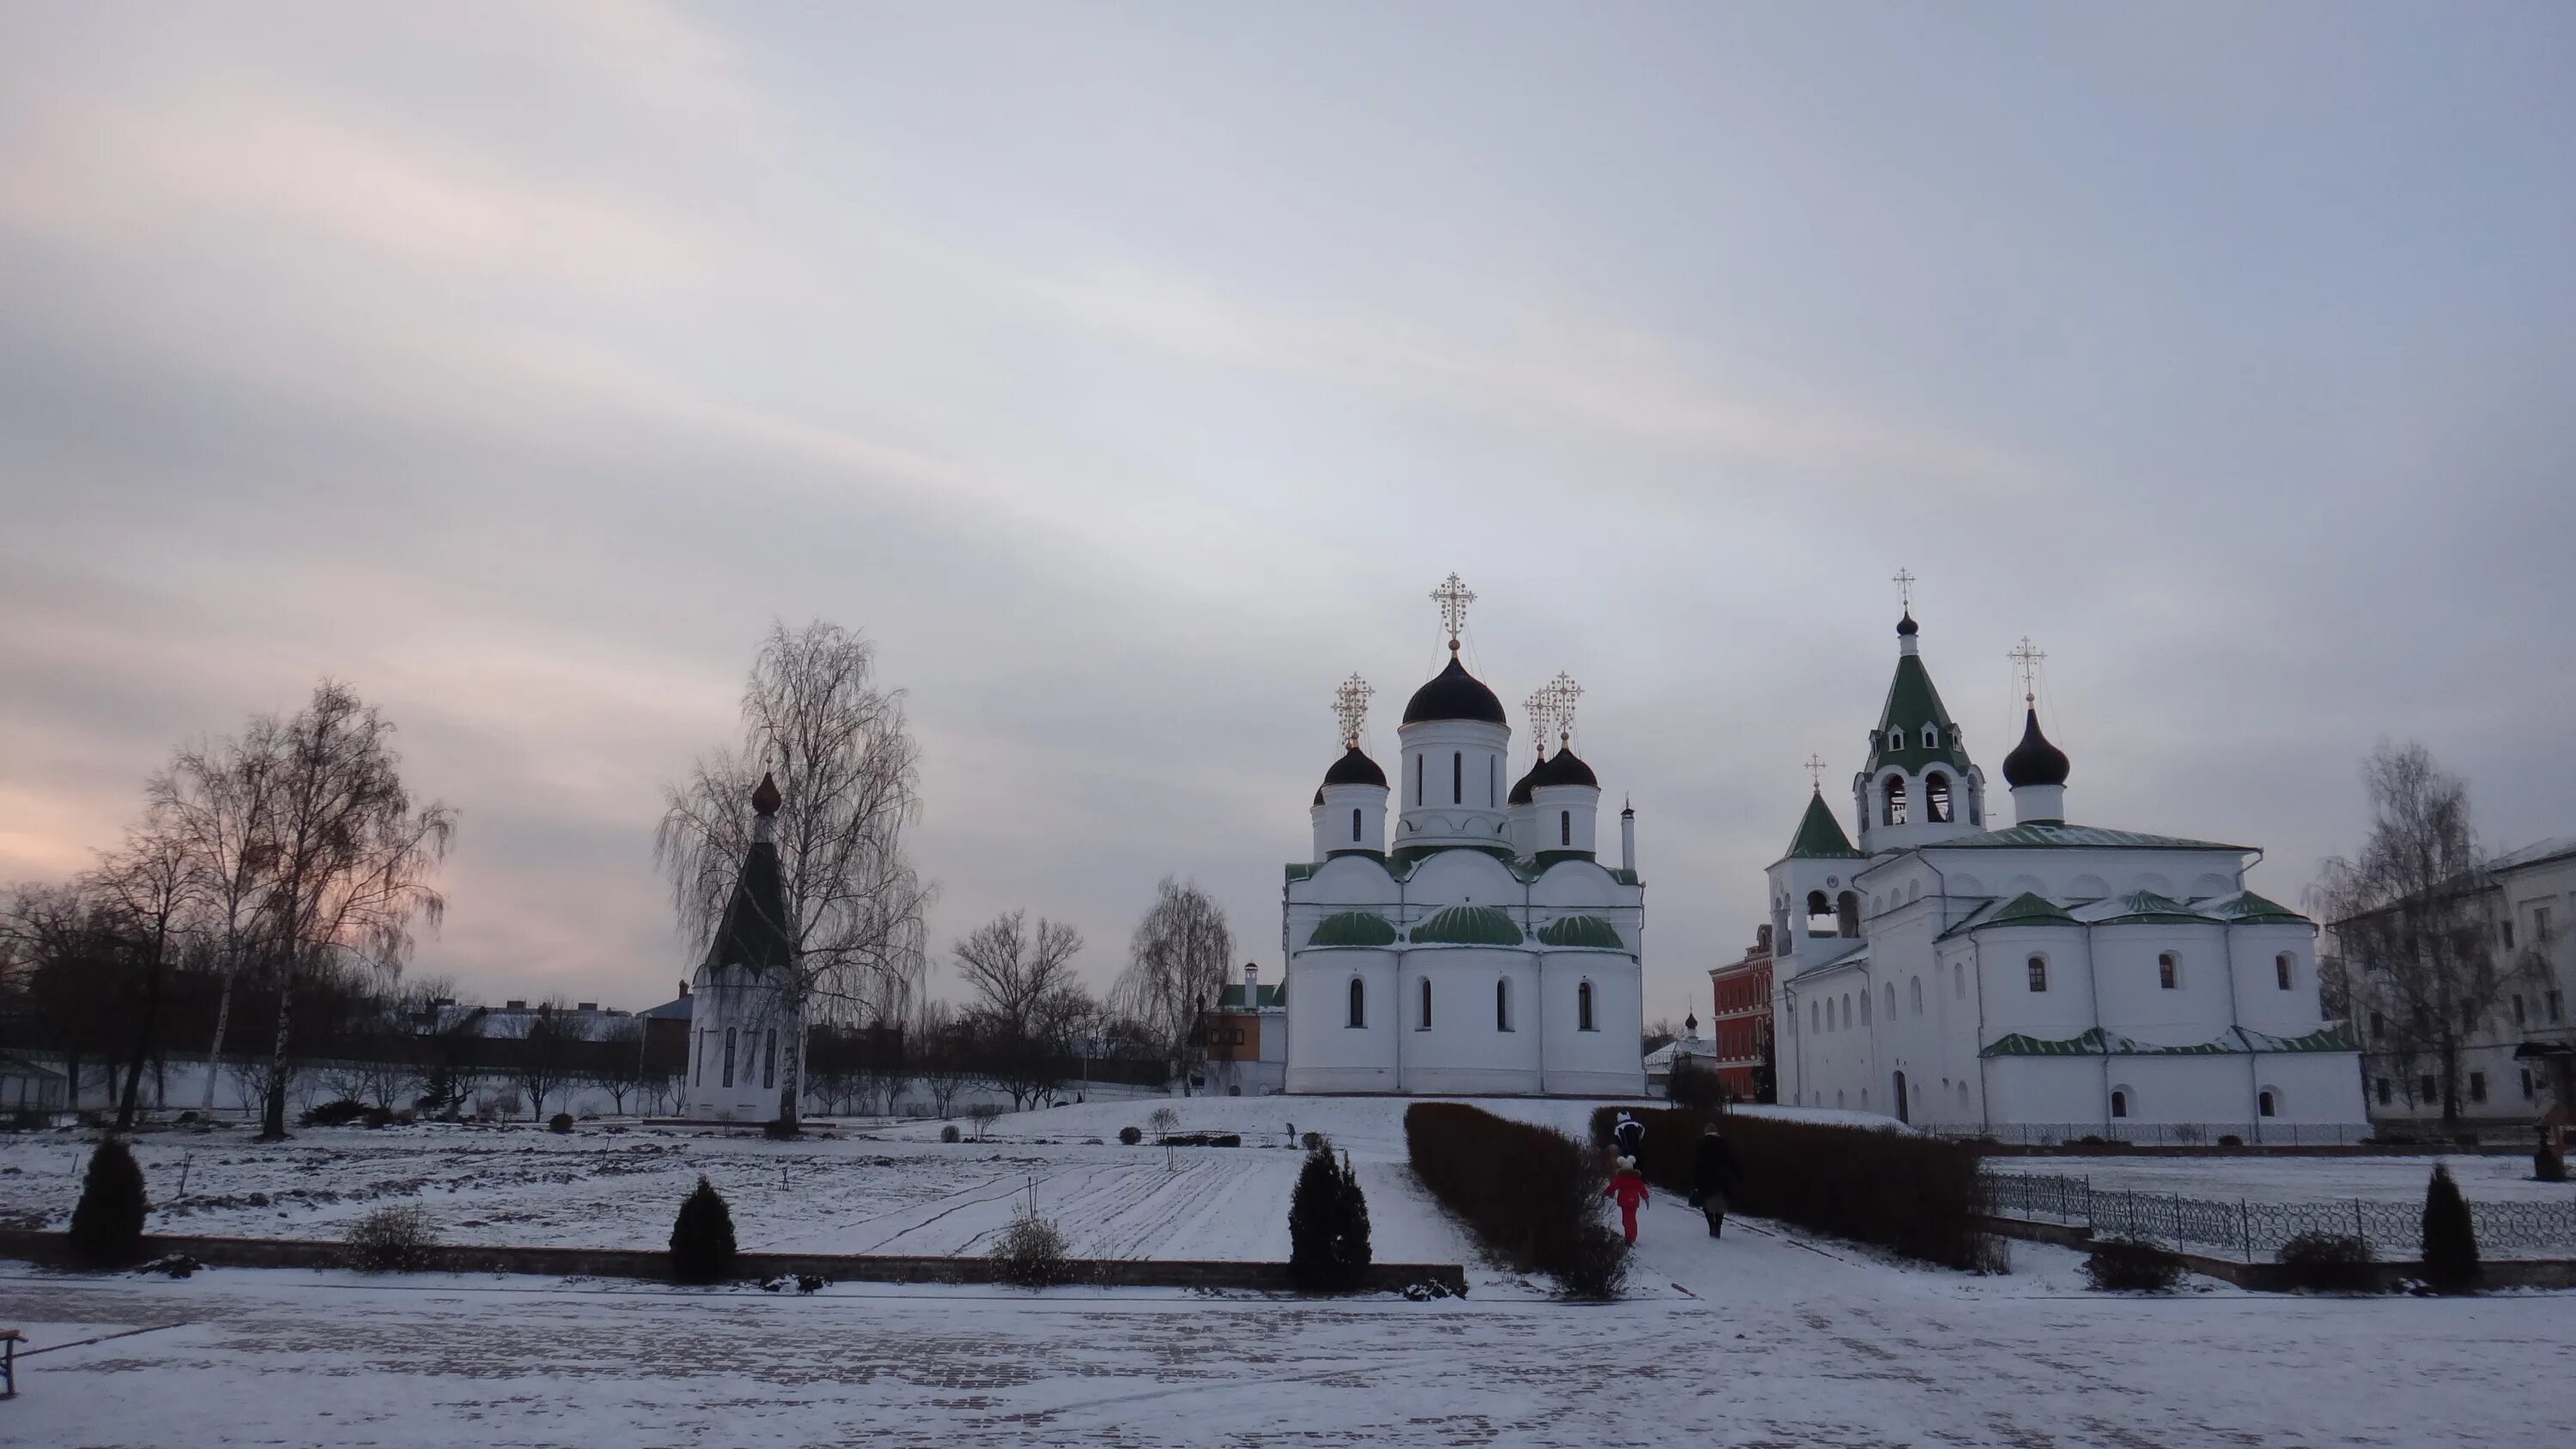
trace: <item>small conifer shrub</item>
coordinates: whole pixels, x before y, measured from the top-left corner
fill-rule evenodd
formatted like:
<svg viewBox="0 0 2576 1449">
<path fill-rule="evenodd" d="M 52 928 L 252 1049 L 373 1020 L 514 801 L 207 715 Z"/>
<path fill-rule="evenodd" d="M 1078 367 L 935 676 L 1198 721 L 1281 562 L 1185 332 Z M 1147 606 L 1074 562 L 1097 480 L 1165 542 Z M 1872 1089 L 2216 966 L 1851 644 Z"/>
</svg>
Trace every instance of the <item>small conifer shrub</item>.
<svg viewBox="0 0 2576 1449">
<path fill-rule="evenodd" d="M 69 1245 L 74 1261 L 88 1267 L 120 1267 L 140 1259 L 142 1235 L 148 1208 L 142 1172 L 124 1141 L 108 1136 L 95 1150 L 86 1171 L 83 1189 L 70 1224 Z"/>
<path fill-rule="evenodd" d="M 2470 1293 L 2476 1291 L 2481 1274 L 2479 1254 L 2470 1208 L 2444 1164 L 2436 1163 L 2431 1176 L 2421 1222 L 2422 1255 L 2427 1283 L 2441 1293 Z"/>
<path fill-rule="evenodd" d="M 704 1175 L 682 1205 L 670 1238 L 673 1276 L 681 1282 L 706 1283 L 718 1281 L 731 1271 L 736 1253 L 735 1233 L 726 1202 Z"/>
<path fill-rule="evenodd" d="M 954 1144 L 962 1141 L 962 1135 L 957 1125 L 952 1122 L 943 1126 L 938 1139 L 945 1144 Z"/>
<path fill-rule="evenodd" d="M 1295 1287 L 1306 1292 L 1346 1292 L 1360 1287 L 1371 1260 L 1370 1226 L 1365 1197 L 1348 1162 L 1336 1160 L 1328 1143 L 1320 1141 L 1309 1151 L 1292 1194 L 1289 1217 L 1291 1239 L 1290 1276 Z"/>
<path fill-rule="evenodd" d="M 1124 1145 L 1133 1146 L 1138 1145 L 1141 1141 L 1142 1134 L 1139 1128 L 1132 1125 L 1121 1127 L 1117 1135 L 1119 1142 Z"/>
<path fill-rule="evenodd" d="M 559 1112 L 549 1120 L 548 1128 L 550 1132 L 558 1135 L 569 1134 L 573 1130 L 574 1120 L 570 1114 Z"/>
</svg>

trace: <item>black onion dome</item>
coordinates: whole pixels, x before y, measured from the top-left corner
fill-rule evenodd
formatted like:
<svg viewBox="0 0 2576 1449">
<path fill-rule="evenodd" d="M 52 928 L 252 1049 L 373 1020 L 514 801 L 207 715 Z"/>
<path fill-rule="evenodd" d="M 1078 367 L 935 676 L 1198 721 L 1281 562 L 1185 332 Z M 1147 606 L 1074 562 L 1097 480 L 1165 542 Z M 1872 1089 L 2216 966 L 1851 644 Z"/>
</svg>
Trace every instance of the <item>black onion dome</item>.
<svg viewBox="0 0 2576 1449">
<path fill-rule="evenodd" d="M 1535 770 L 1531 782 L 1533 789 L 1554 786 L 1578 786 L 1599 790 L 1599 783 L 1593 770 L 1567 747 L 1561 745 L 1559 751 Z"/>
<path fill-rule="evenodd" d="M 1322 782 L 1324 787 L 1362 785 L 1385 789 L 1390 785 L 1381 767 L 1354 745 L 1329 768 Z"/>
<path fill-rule="evenodd" d="M 1533 765 L 1529 771 L 1514 784 L 1507 798 L 1507 804 L 1515 806 L 1533 803 L 1532 790 L 1540 782 L 1546 768 L 1546 761 L 1542 755 Z"/>
<path fill-rule="evenodd" d="M 1468 720 L 1503 725 L 1508 722 L 1501 702 L 1492 690 L 1467 672 L 1454 652 L 1445 668 L 1411 695 L 1402 718 L 1402 724 L 1441 720 Z"/>
<path fill-rule="evenodd" d="M 1896 631 L 1900 637 L 1911 637 L 1917 635 L 1919 631 L 1918 623 L 1911 617 L 1910 609 L 1905 612 L 1898 625 Z"/>
<path fill-rule="evenodd" d="M 2026 712 L 2026 727 L 2022 739 L 2003 761 L 2002 770 L 2008 785 L 2015 787 L 2030 785 L 2063 785 L 2071 772 L 2071 763 L 2067 755 L 2045 739 L 2033 708 Z"/>
</svg>

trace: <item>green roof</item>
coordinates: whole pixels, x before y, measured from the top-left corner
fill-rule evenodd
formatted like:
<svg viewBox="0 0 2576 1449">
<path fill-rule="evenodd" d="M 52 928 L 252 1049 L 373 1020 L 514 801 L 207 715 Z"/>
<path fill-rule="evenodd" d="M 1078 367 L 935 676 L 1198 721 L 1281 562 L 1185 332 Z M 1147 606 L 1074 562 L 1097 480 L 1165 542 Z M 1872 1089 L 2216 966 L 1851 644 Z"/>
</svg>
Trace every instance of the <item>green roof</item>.
<svg viewBox="0 0 2576 1449">
<path fill-rule="evenodd" d="M 1464 905 L 1445 908 L 1414 928 L 1410 934 L 1412 944 L 1443 944 L 1489 946 L 1518 946 L 1524 943 L 1524 935 L 1503 911 L 1489 906 Z"/>
<path fill-rule="evenodd" d="M 1563 916 L 1540 928 L 1537 934 L 1542 943 L 1555 947 L 1625 950 L 1625 944 L 1614 927 L 1599 917 L 1586 914 Z"/>
<path fill-rule="evenodd" d="M 1891 766 L 1915 773 L 1934 763 L 1946 763 L 1963 774 L 1969 767 L 1968 757 L 1958 743 L 1958 731 L 1940 698 L 1919 655 L 1903 652 L 1899 657 L 1866 766 L 1870 773 Z M 1940 745 L 1927 749 L 1922 743 L 1922 727 L 1928 723 L 1937 727 Z M 1892 751 L 1885 746 L 1889 730 L 1903 729 L 1904 747 Z"/>
<path fill-rule="evenodd" d="M 2100 1055 L 2129 1056 L 2267 1054 L 2301 1052 L 2348 1052 L 2356 1050 L 2331 1026 L 2301 1036 L 2285 1038 L 2233 1026 L 2212 1041 L 2182 1045 L 2156 1045 L 2093 1028 L 2072 1038 L 2052 1040 L 2015 1032 L 2000 1038 L 1980 1051 L 1982 1057 Z"/>
<path fill-rule="evenodd" d="M 2308 918 L 2279 904 L 2250 891 L 2244 891 L 2235 896 L 2200 908 L 2207 914 L 2240 924 L 2312 924 Z"/>
<path fill-rule="evenodd" d="M 1374 948 L 1392 945 L 1399 938 L 1394 926 L 1381 915 L 1364 911 L 1350 911 L 1327 916 L 1318 923 L 1306 943 L 1309 948 Z"/>
<path fill-rule="evenodd" d="M 2006 903 L 1992 915 L 1977 923 L 1978 927 L 2009 925 L 2075 924 L 2074 918 L 2055 904 L 2033 893 L 2025 892 Z"/>
<path fill-rule="evenodd" d="M 1279 985 L 1259 985 L 1257 989 L 1257 998 L 1252 1009 L 1256 1011 L 1284 1007 L 1284 987 Z M 1217 1001 L 1217 1009 L 1223 1011 L 1244 1011 L 1244 988 L 1240 982 L 1222 988 Z"/>
<path fill-rule="evenodd" d="M 2213 919 L 2154 892 L 2141 890 L 2096 905 L 2088 910 L 2086 917 L 2092 924 L 2209 924 Z"/>
<path fill-rule="evenodd" d="M 2025 823 L 2008 828 L 1931 842 L 1914 848 L 1921 850 L 2063 848 L 2167 849 L 2250 853 L 2252 847 L 2060 823 Z"/>
<path fill-rule="evenodd" d="M 1861 853 L 1855 849 L 1823 800 L 1819 788 L 1811 797 L 1784 858 L 1810 859 L 1825 858 L 1861 858 Z"/>
<path fill-rule="evenodd" d="M 795 953 L 787 930 L 781 863 L 774 843 L 757 839 L 750 847 L 703 964 L 711 970 L 740 965 L 755 973 L 790 964 Z"/>
</svg>

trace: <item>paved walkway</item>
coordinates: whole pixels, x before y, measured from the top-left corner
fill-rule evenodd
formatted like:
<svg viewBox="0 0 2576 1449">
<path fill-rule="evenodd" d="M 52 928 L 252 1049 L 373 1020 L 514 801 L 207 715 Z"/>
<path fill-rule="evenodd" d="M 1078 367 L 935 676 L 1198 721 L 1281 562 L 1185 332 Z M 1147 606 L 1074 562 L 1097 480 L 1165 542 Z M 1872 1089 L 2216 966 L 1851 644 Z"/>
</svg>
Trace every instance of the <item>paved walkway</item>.
<svg viewBox="0 0 2576 1449">
<path fill-rule="evenodd" d="M 2056 1293 L 2072 1255 L 2018 1246 L 2027 1273 L 1996 1281 L 1897 1269 L 1743 1223 L 1714 1245 L 1685 1210 L 1660 1201 L 1648 1212 L 1634 1301 L 1583 1308 L 1492 1291 L 1463 1302 L 1314 1304 L 1129 1291 L 1045 1294 L 860 1287 L 799 1296 L 481 1278 L 391 1279 L 237 1270 L 186 1280 L 88 1279 L 0 1269 L 0 1317 L 27 1325 L 38 1346 L 129 1333 L 26 1360 L 21 1399 L 0 1406 L 0 1442 L 23 1444 L 673 1445 L 774 1443 L 1615 1445 L 2269 1445 L 2553 1442 L 2557 1396 L 2540 1391 L 2576 1330 L 2576 1295 L 2521 1295 L 2468 1302 L 2284 1300 L 2220 1291 L 2153 1300 Z"/>
</svg>

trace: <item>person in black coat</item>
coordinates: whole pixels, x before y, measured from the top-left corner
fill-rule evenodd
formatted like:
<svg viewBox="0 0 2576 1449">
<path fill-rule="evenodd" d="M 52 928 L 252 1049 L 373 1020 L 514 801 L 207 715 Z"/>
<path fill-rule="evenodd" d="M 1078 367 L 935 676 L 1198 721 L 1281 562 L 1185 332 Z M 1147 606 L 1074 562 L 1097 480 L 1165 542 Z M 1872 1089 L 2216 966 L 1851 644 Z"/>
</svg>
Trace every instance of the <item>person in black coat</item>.
<svg viewBox="0 0 2576 1449">
<path fill-rule="evenodd" d="M 1643 1124 L 1625 1112 L 1620 1112 L 1611 1133 L 1620 1156 L 1641 1160 L 1641 1150 L 1645 1132 Z"/>
<path fill-rule="evenodd" d="M 1713 1124 L 1708 1129 L 1696 1152 L 1693 1179 L 1693 1203 L 1704 1212 L 1712 1238 L 1721 1236 L 1724 1215 L 1738 1180 L 1739 1168 L 1735 1151 Z"/>
</svg>

